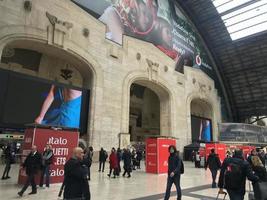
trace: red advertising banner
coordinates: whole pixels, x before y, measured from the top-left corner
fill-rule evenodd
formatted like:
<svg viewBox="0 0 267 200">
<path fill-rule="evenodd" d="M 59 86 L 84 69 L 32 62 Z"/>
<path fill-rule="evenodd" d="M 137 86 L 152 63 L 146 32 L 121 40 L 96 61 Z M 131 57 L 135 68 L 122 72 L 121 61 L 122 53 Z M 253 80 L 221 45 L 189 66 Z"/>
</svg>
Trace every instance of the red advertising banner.
<svg viewBox="0 0 267 200">
<path fill-rule="evenodd" d="M 176 146 L 176 140 L 171 139 L 159 138 L 157 140 L 158 154 L 157 173 L 167 173 L 168 171 L 168 160 L 169 154 L 168 149 L 170 145 L 172 145 Z"/>
<path fill-rule="evenodd" d="M 79 135 L 78 131 L 68 130 L 56 130 L 40 128 L 30 128 L 25 131 L 25 136 L 23 148 L 23 156 L 22 161 L 24 161 L 26 157 L 29 153 L 32 145 L 36 145 L 39 152 L 43 154 L 46 144 L 51 144 L 53 150 L 54 156 L 53 163 L 50 169 L 50 183 L 58 183 L 63 181 L 64 173 L 64 166 L 67 160 L 71 157 L 73 148 L 77 147 L 78 143 Z M 26 177 L 25 170 L 21 169 L 19 173 L 19 178 L 18 183 L 23 183 Z"/>
<path fill-rule="evenodd" d="M 172 145 L 176 146 L 176 140 L 172 139 L 160 138 L 148 138 L 146 141 L 146 172 L 149 173 L 167 173 L 168 169 L 168 160 L 169 154 L 168 149 L 170 145 Z"/>
<path fill-rule="evenodd" d="M 146 141 L 146 172 L 149 173 L 157 173 L 157 139 L 155 138 L 148 138 Z"/>
</svg>

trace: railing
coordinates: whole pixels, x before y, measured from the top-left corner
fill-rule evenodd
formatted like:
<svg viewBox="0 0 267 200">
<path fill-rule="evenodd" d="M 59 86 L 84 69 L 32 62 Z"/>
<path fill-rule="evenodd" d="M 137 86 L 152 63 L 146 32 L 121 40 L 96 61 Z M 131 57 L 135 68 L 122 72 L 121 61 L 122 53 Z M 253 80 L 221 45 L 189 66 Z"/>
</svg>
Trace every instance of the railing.
<svg viewBox="0 0 267 200">
<path fill-rule="evenodd" d="M 239 123 L 220 123 L 219 126 L 219 141 L 229 141 L 242 142 L 261 143 L 266 143 L 267 141 L 267 127 L 264 127 L 255 125 Z"/>
</svg>

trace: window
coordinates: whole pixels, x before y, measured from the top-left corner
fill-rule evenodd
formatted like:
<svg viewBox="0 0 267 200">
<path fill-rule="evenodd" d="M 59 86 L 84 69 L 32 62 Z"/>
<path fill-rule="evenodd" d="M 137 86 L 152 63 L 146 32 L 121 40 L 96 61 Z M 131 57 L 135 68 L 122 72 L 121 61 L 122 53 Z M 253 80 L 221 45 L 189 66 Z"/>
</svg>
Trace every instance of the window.
<svg viewBox="0 0 267 200">
<path fill-rule="evenodd" d="M 229 33 L 232 40 L 235 40 L 259 33 L 267 30 L 267 0 L 212 0 L 213 3 L 221 17 Z"/>
</svg>

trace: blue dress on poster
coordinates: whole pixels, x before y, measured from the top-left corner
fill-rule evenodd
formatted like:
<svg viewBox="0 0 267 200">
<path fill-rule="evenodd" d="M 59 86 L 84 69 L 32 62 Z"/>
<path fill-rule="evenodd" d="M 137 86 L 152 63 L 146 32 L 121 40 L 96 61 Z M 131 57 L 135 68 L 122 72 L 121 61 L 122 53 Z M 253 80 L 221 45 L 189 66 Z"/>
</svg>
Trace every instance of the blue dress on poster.
<svg viewBox="0 0 267 200">
<path fill-rule="evenodd" d="M 202 138 L 201 139 L 205 141 L 211 141 L 211 126 L 210 121 L 206 120 L 205 120 L 203 124 L 202 134 Z"/>
<path fill-rule="evenodd" d="M 45 118 L 42 122 L 43 125 L 47 125 L 60 126 L 75 128 L 79 128 L 80 124 L 80 118 L 81 100 L 81 96 L 65 102 L 60 89 L 58 90 L 59 94 L 60 104 L 59 108 L 55 108 L 50 111 L 50 112 L 46 114 Z"/>
</svg>

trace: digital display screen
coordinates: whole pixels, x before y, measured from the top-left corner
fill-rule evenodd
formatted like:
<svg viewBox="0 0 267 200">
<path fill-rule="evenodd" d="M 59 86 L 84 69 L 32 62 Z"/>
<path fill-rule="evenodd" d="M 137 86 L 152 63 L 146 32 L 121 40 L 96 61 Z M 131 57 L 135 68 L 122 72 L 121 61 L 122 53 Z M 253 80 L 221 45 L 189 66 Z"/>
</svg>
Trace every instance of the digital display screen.
<svg viewBox="0 0 267 200">
<path fill-rule="evenodd" d="M 191 115 L 191 126 L 192 138 L 192 142 L 202 141 L 203 142 L 208 142 L 212 141 L 212 127 L 211 120 L 209 119 L 199 117 Z"/>
<path fill-rule="evenodd" d="M 86 116 L 81 111 L 88 113 L 88 105 L 84 102 L 88 102 L 89 91 L 78 88 L 70 87 L 65 85 L 36 78 L 4 70 L 0 70 L 1 85 L 0 90 L 1 97 L 0 100 L 1 103 L 0 108 L 0 125 L 8 127 L 21 127 L 27 124 L 34 123 L 44 125 L 65 127 L 72 128 L 84 128 L 81 120 L 81 115 Z"/>
</svg>

